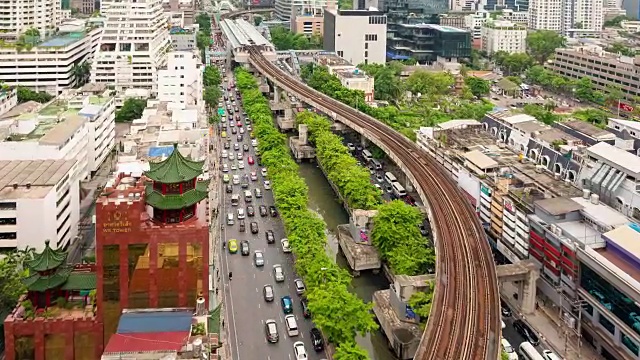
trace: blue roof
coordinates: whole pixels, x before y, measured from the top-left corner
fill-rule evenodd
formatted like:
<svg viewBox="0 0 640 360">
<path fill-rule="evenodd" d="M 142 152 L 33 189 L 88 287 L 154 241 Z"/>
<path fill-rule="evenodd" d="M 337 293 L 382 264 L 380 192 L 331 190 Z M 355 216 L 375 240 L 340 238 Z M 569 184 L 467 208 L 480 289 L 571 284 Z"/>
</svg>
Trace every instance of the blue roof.
<svg viewBox="0 0 640 360">
<path fill-rule="evenodd" d="M 173 146 L 163 146 L 161 147 L 150 147 L 149 150 L 148 156 L 151 157 L 160 157 L 164 156 L 168 157 L 173 152 L 174 148 Z"/>
<path fill-rule="evenodd" d="M 99 114 L 102 108 L 101 106 L 97 105 L 87 105 L 81 109 L 79 113 L 79 115 L 90 117 L 91 117 L 95 116 Z"/>
<path fill-rule="evenodd" d="M 386 54 L 387 57 L 393 60 L 406 60 L 410 59 L 410 57 L 397 54 L 394 53 L 390 51 L 387 51 Z"/>
<path fill-rule="evenodd" d="M 71 33 L 66 35 L 52 38 L 45 41 L 38 45 L 40 47 L 62 47 L 67 46 L 81 39 L 85 35 L 75 33 Z"/>
<path fill-rule="evenodd" d="M 117 333 L 121 334 L 134 333 L 178 332 L 190 330 L 193 316 L 192 311 L 188 310 L 178 310 L 174 311 L 156 311 L 146 312 L 124 313 L 121 317 L 118 326 Z"/>
</svg>

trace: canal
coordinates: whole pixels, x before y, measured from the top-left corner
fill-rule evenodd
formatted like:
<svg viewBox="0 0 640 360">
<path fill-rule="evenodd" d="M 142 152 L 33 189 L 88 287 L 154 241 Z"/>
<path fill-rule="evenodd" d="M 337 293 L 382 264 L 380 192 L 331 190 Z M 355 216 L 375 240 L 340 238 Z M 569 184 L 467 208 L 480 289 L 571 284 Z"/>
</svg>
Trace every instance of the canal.
<svg viewBox="0 0 640 360">
<path fill-rule="evenodd" d="M 339 266 L 348 270 L 349 266 L 343 254 L 339 253 L 339 247 L 336 235 L 336 229 L 338 225 L 348 223 L 348 215 L 322 172 L 314 163 L 304 162 L 300 164 L 299 171 L 309 188 L 309 208 L 321 216 L 327 225 L 328 250 Z M 351 290 L 366 302 L 371 302 L 374 291 L 388 289 L 389 283 L 382 274 L 375 275 L 370 271 L 362 272 L 361 276 L 353 278 Z M 374 333 L 357 339 L 358 343 L 367 350 L 372 360 L 394 360 L 395 356 L 388 348 L 386 340 L 382 332 L 379 330 Z"/>
</svg>

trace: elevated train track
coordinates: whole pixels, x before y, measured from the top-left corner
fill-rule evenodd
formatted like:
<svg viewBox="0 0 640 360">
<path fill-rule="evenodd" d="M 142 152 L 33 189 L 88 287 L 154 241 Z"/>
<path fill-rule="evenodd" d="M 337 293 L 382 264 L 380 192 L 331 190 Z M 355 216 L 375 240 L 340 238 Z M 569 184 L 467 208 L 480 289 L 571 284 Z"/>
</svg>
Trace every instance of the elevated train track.
<svg viewBox="0 0 640 360">
<path fill-rule="evenodd" d="M 500 354 L 500 322 L 499 295 L 495 265 L 483 230 L 473 209 L 449 176 L 444 168 L 420 149 L 417 145 L 388 126 L 365 114 L 360 112 L 313 89 L 293 78 L 265 58 L 258 49 L 251 48 L 249 61 L 257 70 L 275 84 L 369 138 L 373 142 L 380 147 L 404 170 L 427 207 L 433 230 L 437 256 L 435 293 L 430 317 L 414 360 L 497 360 Z M 224 17 L 232 17 L 251 12 L 247 10 L 228 14 Z"/>
</svg>

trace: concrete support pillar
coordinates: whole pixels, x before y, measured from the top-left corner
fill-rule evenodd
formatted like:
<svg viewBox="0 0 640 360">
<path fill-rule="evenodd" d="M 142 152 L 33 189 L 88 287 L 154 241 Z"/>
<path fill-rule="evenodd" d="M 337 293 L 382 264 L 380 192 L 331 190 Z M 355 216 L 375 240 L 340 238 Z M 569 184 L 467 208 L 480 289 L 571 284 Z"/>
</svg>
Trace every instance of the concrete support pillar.
<svg viewBox="0 0 640 360">
<path fill-rule="evenodd" d="M 292 109 L 287 107 L 287 108 L 284 109 L 284 119 L 289 120 L 293 119 L 293 113 Z"/>
<path fill-rule="evenodd" d="M 302 145 L 306 145 L 308 140 L 308 126 L 305 124 L 300 124 L 299 127 L 298 131 L 299 135 L 299 144 Z"/>
<path fill-rule="evenodd" d="M 365 148 L 367 147 L 369 143 L 368 144 L 368 140 L 364 135 L 360 135 L 360 142 L 362 147 Z"/>
<path fill-rule="evenodd" d="M 279 88 L 275 85 L 274 86 L 274 103 L 279 103 L 280 101 L 281 96 L 281 92 Z"/>
<path fill-rule="evenodd" d="M 530 314 L 535 311 L 536 297 L 536 285 L 539 274 L 536 272 L 531 271 L 528 275 L 528 279 L 524 281 L 520 282 L 520 293 L 522 304 L 521 309 L 524 314 Z"/>
<path fill-rule="evenodd" d="M 413 186 L 410 181 L 407 175 L 403 172 L 403 177 L 405 190 L 408 192 L 413 192 L 414 190 Z"/>
</svg>

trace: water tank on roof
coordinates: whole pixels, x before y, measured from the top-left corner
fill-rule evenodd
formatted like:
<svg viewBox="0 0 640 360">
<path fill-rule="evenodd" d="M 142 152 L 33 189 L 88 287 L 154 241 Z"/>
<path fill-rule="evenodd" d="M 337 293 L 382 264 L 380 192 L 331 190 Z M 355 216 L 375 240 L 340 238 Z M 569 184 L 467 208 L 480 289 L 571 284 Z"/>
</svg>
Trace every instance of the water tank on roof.
<svg viewBox="0 0 640 360">
<path fill-rule="evenodd" d="M 193 342 L 192 344 L 193 348 L 193 352 L 196 354 L 198 354 L 202 353 L 202 339 L 200 338 L 196 338 Z"/>
<path fill-rule="evenodd" d="M 588 200 L 590 197 L 590 190 L 585 188 L 584 190 L 583 188 L 583 197 L 582 195 L 583 199 L 584 199 Z"/>
<path fill-rule="evenodd" d="M 592 194 L 590 200 L 592 204 L 597 205 L 599 204 L 599 195 L 595 194 Z"/>
<path fill-rule="evenodd" d="M 129 176 L 127 177 L 123 177 L 120 182 L 121 185 L 132 186 L 135 184 L 135 180 L 133 177 Z"/>
</svg>

